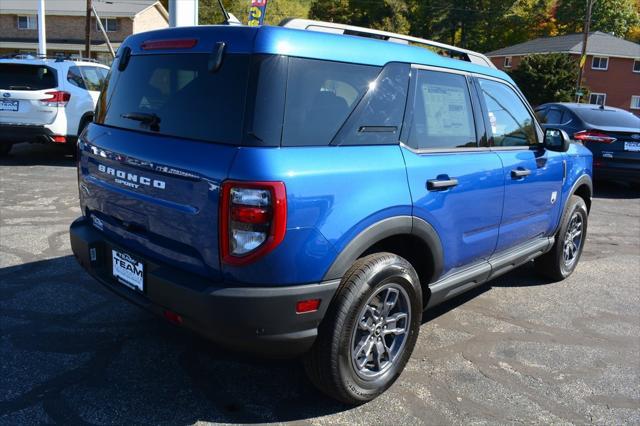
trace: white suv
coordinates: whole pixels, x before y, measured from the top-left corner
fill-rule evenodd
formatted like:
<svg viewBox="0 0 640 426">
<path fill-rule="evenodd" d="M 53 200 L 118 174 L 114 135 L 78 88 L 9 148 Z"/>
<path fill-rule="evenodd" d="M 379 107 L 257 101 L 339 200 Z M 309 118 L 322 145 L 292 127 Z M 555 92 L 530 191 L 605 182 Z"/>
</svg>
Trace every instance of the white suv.
<svg viewBox="0 0 640 426">
<path fill-rule="evenodd" d="M 49 59 L 42 59 L 30 57 L 15 57 L 8 59 L 0 59 L 0 155 L 7 155 L 13 144 L 21 142 L 60 143 L 73 147 L 78 136 L 84 128 L 92 119 L 101 86 L 109 71 L 108 67 L 94 62 L 61 58 Z"/>
</svg>

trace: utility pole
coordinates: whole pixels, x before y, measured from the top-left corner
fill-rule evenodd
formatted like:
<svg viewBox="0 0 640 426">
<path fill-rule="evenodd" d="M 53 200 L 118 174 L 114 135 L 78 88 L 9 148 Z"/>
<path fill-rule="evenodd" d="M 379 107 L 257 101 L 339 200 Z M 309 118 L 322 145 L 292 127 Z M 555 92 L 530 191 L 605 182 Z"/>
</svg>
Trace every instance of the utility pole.
<svg viewBox="0 0 640 426">
<path fill-rule="evenodd" d="M 90 58 L 91 29 L 91 22 L 92 4 L 92 0 L 86 0 L 86 8 L 85 31 L 85 57 Z"/>
<path fill-rule="evenodd" d="M 586 0 L 586 9 L 584 26 L 583 31 L 583 37 L 582 50 L 580 58 L 579 63 L 578 77 L 576 87 L 576 102 L 579 102 L 582 95 L 581 87 L 582 89 L 582 82 L 583 68 L 585 64 L 586 60 L 586 56 L 588 39 L 590 28 L 591 17 L 593 4 L 595 3 L 595 0 Z"/>
<path fill-rule="evenodd" d="M 38 16 L 37 20 L 38 32 L 38 56 L 46 56 L 47 52 L 46 43 L 46 35 L 45 12 L 45 5 L 44 0 L 39 0 L 38 5 Z"/>
<path fill-rule="evenodd" d="M 115 52 L 109 38 L 107 33 L 101 21 L 100 17 L 95 9 L 96 8 L 92 6 L 92 11 L 94 15 L 99 28 L 103 35 L 108 46 L 110 52 L 112 56 L 112 58 L 115 58 Z"/>
<path fill-rule="evenodd" d="M 194 26 L 198 26 L 198 0 L 169 0 L 169 27 Z"/>
</svg>

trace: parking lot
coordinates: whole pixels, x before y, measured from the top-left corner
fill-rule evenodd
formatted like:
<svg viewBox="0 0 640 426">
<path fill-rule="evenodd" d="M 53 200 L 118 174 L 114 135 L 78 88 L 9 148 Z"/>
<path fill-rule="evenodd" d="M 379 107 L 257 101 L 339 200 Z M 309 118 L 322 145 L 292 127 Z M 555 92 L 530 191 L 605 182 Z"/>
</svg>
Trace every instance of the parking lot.
<svg viewBox="0 0 640 426">
<path fill-rule="evenodd" d="M 510 423 L 640 424 L 640 193 L 621 185 L 600 185 L 596 188 L 585 251 L 577 271 L 565 282 L 551 283 L 537 278 L 529 264 L 425 314 L 415 353 L 401 377 L 391 389 L 373 402 L 354 408 L 341 405 L 317 392 L 306 378 L 299 361 L 265 361 L 227 352 L 204 340 L 171 325 L 112 295 L 83 272 L 71 255 L 67 230 L 72 220 L 79 215 L 74 161 L 56 147 L 17 145 L 10 157 L 0 160 L 0 319 L 1 337 L 0 424 L 82 423 L 99 424 L 189 424 L 200 422 L 249 423 L 294 421 L 315 424 L 412 424 Z"/>
</svg>

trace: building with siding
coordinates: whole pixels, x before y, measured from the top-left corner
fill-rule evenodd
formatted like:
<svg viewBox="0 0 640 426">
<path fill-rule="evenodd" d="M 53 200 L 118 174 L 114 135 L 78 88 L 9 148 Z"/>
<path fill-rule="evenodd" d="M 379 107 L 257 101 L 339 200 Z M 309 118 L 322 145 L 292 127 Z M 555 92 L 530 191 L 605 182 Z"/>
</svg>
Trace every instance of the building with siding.
<svg viewBox="0 0 640 426">
<path fill-rule="evenodd" d="M 133 1 L 119 0 L 102 1 L 94 0 L 93 4 L 102 21 L 110 41 L 116 50 L 124 39 L 131 34 L 161 28 L 168 27 L 168 12 L 158 0 L 137 0 Z M 47 48 L 47 55 L 72 55 L 84 56 L 86 0 L 46 0 L 45 5 Z M 36 53 L 38 46 L 37 0 L 0 0 L 0 56 L 16 53 Z M 111 62 L 111 56 L 102 33 L 99 29 L 94 17 L 92 17 L 91 28 L 91 45 L 92 57 L 106 63 Z"/>
</svg>

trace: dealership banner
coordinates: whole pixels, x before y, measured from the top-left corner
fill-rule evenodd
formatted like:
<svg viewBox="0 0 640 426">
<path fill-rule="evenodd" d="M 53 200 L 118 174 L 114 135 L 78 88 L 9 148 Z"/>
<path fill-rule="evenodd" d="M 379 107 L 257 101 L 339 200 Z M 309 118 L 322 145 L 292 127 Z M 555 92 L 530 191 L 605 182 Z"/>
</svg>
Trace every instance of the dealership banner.
<svg viewBox="0 0 640 426">
<path fill-rule="evenodd" d="M 266 13 L 267 4 L 268 0 L 251 0 L 251 5 L 249 13 L 248 26 L 254 26 L 263 25 L 264 17 Z"/>
</svg>

